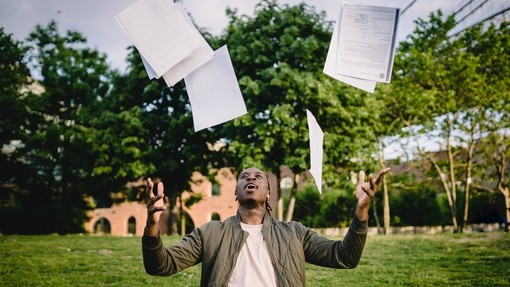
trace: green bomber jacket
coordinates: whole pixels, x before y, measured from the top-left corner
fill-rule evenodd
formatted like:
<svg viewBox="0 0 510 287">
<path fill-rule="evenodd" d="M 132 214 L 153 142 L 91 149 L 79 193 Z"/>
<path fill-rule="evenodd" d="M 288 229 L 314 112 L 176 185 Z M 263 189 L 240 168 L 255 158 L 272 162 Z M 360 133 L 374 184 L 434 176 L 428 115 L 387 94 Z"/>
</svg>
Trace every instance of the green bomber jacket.
<svg viewBox="0 0 510 287">
<path fill-rule="evenodd" d="M 355 268 L 359 262 L 367 236 L 368 228 L 366 221 L 361 221 L 355 216 L 343 240 L 335 241 L 318 235 L 311 229 L 296 221 L 286 222 L 279 221 L 267 214 L 263 221 L 262 231 L 274 269 L 278 286 L 305 286 L 305 262 L 326 267 L 342 269 Z M 188 234 L 176 245 L 164 247 L 160 236 L 154 236 L 142 235 L 142 249 L 144 266 L 147 274 L 163 276 L 170 275 L 202 262 L 201 286 L 227 286 L 241 249 L 249 234 L 241 229 L 239 214 L 222 221 L 212 221 L 207 223 Z"/>
</svg>

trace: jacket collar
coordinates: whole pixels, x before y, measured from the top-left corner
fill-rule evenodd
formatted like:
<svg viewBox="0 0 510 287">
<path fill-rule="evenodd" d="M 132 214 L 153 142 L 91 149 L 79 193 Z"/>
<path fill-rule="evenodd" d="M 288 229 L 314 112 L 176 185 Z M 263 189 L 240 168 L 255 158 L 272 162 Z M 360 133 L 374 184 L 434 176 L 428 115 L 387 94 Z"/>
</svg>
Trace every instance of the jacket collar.
<svg viewBox="0 0 510 287">
<path fill-rule="evenodd" d="M 272 223 L 272 217 L 268 214 L 266 213 L 264 216 L 263 221 L 263 225 L 262 230 L 266 229 L 270 227 Z M 239 228 L 241 228 L 241 218 L 239 212 L 240 211 L 237 211 L 236 216 L 233 217 L 234 225 Z"/>
</svg>

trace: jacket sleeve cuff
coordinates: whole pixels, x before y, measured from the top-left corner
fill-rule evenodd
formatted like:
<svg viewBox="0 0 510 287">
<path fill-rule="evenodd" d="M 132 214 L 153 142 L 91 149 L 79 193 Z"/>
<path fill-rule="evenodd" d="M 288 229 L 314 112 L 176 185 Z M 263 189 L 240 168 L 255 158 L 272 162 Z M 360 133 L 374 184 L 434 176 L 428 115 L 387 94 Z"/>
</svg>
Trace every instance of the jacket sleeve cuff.
<svg viewBox="0 0 510 287">
<path fill-rule="evenodd" d="M 351 229 L 352 229 L 357 233 L 368 233 L 368 217 L 367 220 L 361 220 L 356 216 L 354 216 L 352 221 L 351 224 Z"/>
<path fill-rule="evenodd" d="M 144 233 L 144 234 L 142 237 L 142 245 L 147 248 L 154 249 L 158 248 L 162 243 L 159 232 L 157 236 L 151 236 Z"/>
</svg>

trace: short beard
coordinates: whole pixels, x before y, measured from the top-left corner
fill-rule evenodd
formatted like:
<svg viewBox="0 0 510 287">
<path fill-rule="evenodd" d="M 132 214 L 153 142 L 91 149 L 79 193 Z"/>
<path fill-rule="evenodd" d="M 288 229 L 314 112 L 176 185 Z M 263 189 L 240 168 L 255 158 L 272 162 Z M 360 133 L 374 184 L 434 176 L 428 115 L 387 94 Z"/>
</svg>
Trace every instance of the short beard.
<svg viewBox="0 0 510 287">
<path fill-rule="evenodd" d="M 253 209 L 257 208 L 258 205 L 256 200 L 252 199 L 248 199 L 241 202 L 240 201 L 240 205 L 244 207 L 245 208 L 249 209 Z"/>
</svg>

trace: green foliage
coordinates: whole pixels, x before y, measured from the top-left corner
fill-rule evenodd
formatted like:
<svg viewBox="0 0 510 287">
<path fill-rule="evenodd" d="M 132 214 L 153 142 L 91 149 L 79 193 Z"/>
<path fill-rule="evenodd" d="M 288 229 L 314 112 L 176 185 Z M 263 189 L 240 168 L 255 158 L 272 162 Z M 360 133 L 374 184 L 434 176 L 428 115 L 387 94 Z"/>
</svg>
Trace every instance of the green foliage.
<svg viewBox="0 0 510 287">
<path fill-rule="evenodd" d="M 303 100 L 315 95 L 313 84 L 316 80 L 314 74 L 319 68 L 314 59 L 323 55 L 327 47 L 328 32 L 321 25 L 323 16 L 316 15 L 304 4 L 297 7 L 280 8 L 276 2 L 266 1 L 257 6 L 255 18 L 238 17 L 233 15 L 224 40 L 229 47 L 230 53 L 249 112 L 248 115 L 235 120 L 231 125 L 233 130 L 229 135 L 233 140 L 229 148 L 241 161 L 240 166 L 251 165 L 261 166 L 277 173 L 286 160 L 294 163 L 290 167 L 298 171 L 305 170 L 306 126 Z M 306 45 L 307 49 L 299 49 L 299 54 L 296 47 Z"/>
<path fill-rule="evenodd" d="M 79 116 L 83 111 L 83 107 L 94 102 L 98 94 L 106 92 L 108 88 L 106 80 L 107 67 L 104 56 L 96 51 L 81 47 L 86 40 L 75 32 L 69 32 L 64 36 L 59 35 L 56 23 L 51 21 L 47 27 L 37 26 L 28 39 L 33 73 L 37 75 L 43 90 L 39 94 L 30 89 L 25 95 L 17 95 L 24 103 L 23 108 L 27 116 L 19 128 L 19 137 L 20 143 L 12 153 L 16 165 L 22 165 L 24 173 L 11 178 L 18 188 L 11 190 L 14 203 L 11 207 L 19 218 L 11 218 L 9 226 L 13 228 L 5 232 L 33 232 L 42 233 L 57 232 L 62 233 L 83 231 L 82 224 L 87 206 L 84 197 L 86 193 L 82 180 L 88 173 L 81 161 L 91 158 L 84 143 L 85 137 L 82 131 L 87 121 Z M 25 222 L 39 222 L 36 228 L 18 222 L 20 217 Z"/>
<path fill-rule="evenodd" d="M 430 15 L 429 21 L 420 19 L 416 22 L 417 26 L 415 30 L 398 48 L 395 57 L 391 84 L 385 87 L 382 95 L 386 105 L 384 117 L 387 126 L 393 128 L 388 132 L 392 134 L 401 132 L 403 127 L 416 126 L 427 128 L 432 124 L 433 117 L 444 114 L 445 109 L 440 107 L 440 103 L 446 103 L 445 98 L 452 93 L 442 93 L 445 89 L 443 81 L 449 79 L 445 76 L 449 69 L 444 66 L 448 63 L 447 59 L 451 52 L 447 38 L 448 31 L 455 27 L 454 17 L 450 17 L 443 21 L 441 11 Z"/>
<path fill-rule="evenodd" d="M 143 141 L 137 136 L 143 132 L 142 124 L 137 117 L 142 113 L 137 111 L 115 113 L 109 112 L 106 100 L 111 89 L 112 74 L 107 64 L 105 55 L 97 51 L 86 47 L 86 39 L 77 32 L 69 31 L 64 35 L 59 34 L 57 23 L 52 21 L 45 27 L 37 25 L 26 41 L 30 48 L 26 55 L 31 57 L 31 69 L 42 89 L 38 92 L 31 90 L 18 97 L 26 114 L 24 122 L 20 124 L 18 139 L 20 143 L 12 153 L 13 161 L 11 167 L 18 165 L 23 173 L 12 177 L 12 181 L 17 188 L 6 189 L 12 202 L 4 211 L 10 215 L 3 223 L 3 232 L 30 233 L 68 233 L 83 232 L 83 224 L 88 206 L 87 196 L 93 195 L 101 206 L 109 206 L 111 202 L 110 193 L 124 189 L 127 181 L 136 179 L 146 172 L 146 167 L 140 162 Z M 33 224 L 19 224 L 19 220 Z"/>
<path fill-rule="evenodd" d="M 5 233 L 81 232 L 88 204 L 85 197 L 93 196 L 99 208 L 112 205 L 111 193 L 126 192 L 125 199 L 141 199 L 138 189 L 126 190 L 126 183 L 148 175 L 164 180 L 169 201 L 174 204 L 182 191 L 189 190 L 189 179 L 195 170 L 207 175 L 211 168 L 258 166 L 279 176 L 281 166 L 286 165 L 299 174 L 308 168 L 309 156 L 308 133 L 305 108 L 313 113 L 325 133 L 323 178 L 325 190 L 321 198 L 310 186 L 298 195 L 296 217 L 311 226 L 345 226 L 352 215 L 352 193 L 343 191 L 350 190 L 350 171 L 363 169 L 369 172 L 376 170 L 374 156 L 378 139 L 384 136 L 404 137 L 418 133 L 438 135 L 444 139 L 450 137 L 460 145 L 454 148 L 456 175 L 466 173 L 464 146 L 476 143 L 477 158 L 473 182 L 493 188 L 499 180 L 504 186 L 509 178 L 499 178 L 492 167 L 509 152 L 507 139 L 501 131 L 507 131 L 510 123 L 510 101 L 508 95 L 510 63 L 508 22 L 488 27 L 476 26 L 451 39 L 447 34 L 456 24 L 453 17 L 444 18 L 440 11 L 431 15 L 428 20 L 418 20 L 416 30 L 397 50 L 391 85 L 379 85 L 375 94 L 367 94 L 328 77 L 321 72 L 331 37 L 332 24 L 325 21 L 325 14 L 303 3 L 294 6 L 280 5 L 277 1 L 266 0 L 258 4 L 253 17 L 240 16 L 229 9 L 230 24 L 223 35 L 215 38 L 204 32 L 206 39 L 215 48 L 227 43 L 249 114 L 197 133 L 193 131 L 192 112 L 183 82 L 168 88 L 162 80 L 149 80 L 137 51 L 130 46 L 127 73 L 112 71 L 108 66 L 105 55 L 87 47 L 86 39 L 75 30 L 59 34 L 57 23 L 52 21 L 45 27 L 37 25 L 25 43 L 17 42 L 0 27 L 0 106 L 6 107 L 0 115 L 0 144 L 8 146 L 9 152 L 0 154 L 0 219 L 0 230 Z M 392 213 L 400 224 L 427 224 L 444 218 L 444 197 L 422 182 L 410 183 L 411 189 L 390 190 Z M 376 211 L 380 211 L 380 192 L 376 200 Z M 16 224 L 20 220 L 34 223 L 29 226 Z M 476 210 L 480 211 L 477 197 L 473 196 Z M 39 86 L 32 84 L 31 74 Z M 471 218 L 479 218 L 476 211 Z"/>
<path fill-rule="evenodd" d="M 6 33 L 2 27 L 0 27 L 0 73 L 2 76 L 0 79 L 0 105 L 2 108 L 0 115 L 0 144 L 10 144 L 12 140 L 19 139 L 19 127 L 24 124 L 24 119 L 27 115 L 27 111 L 24 108 L 24 102 L 22 97 L 23 91 L 30 83 L 29 72 L 25 55 L 27 48 L 21 43 L 13 39 L 12 35 Z M 6 169 L 1 170 L 6 171 Z"/>
<path fill-rule="evenodd" d="M 24 176 L 25 171 L 12 153 L 15 146 L 19 145 L 21 127 L 26 125 L 29 114 L 25 107 L 27 104 L 27 91 L 23 89 L 28 87 L 31 82 L 29 77 L 30 75 L 25 55 L 27 48 L 21 43 L 13 39 L 12 35 L 8 34 L 0 26 L 0 75 L 0 107 L 3 109 L 0 113 L 0 148 L 3 150 L 0 153 L 0 184 L 12 184 L 15 177 L 20 177 Z M 0 187 L 0 206 L 13 206 L 12 195 L 7 188 Z"/>
<path fill-rule="evenodd" d="M 182 83 L 170 89 L 161 81 L 149 81 L 138 54 L 132 47 L 128 60 L 130 64 L 127 74 L 121 74 L 110 70 L 106 62 L 106 56 L 97 51 L 86 47 L 86 38 L 72 30 L 61 36 L 56 22 L 52 21 L 46 27 L 38 26 L 27 40 L 29 49 L 23 47 L 1 31 L 1 40 L 6 43 L 1 66 L 8 77 L 3 78 L 8 82 L 0 99 L 2 103 L 13 105 L 13 113 L 20 109 L 14 117 L 10 113 L 2 114 L 2 144 L 7 144 L 14 140 L 20 141 L 10 155 L 2 153 L 1 164 L 13 172 L 2 174 L 1 183 L 13 182 L 13 186 L 2 186 L 2 214 L 9 215 L 2 218 L 2 232 L 19 233 L 82 232 L 88 202 L 85 196 L 94 196 L 94 207 L 108 207 L 113 203 L 111 193 L 126 192 L 125 199 L 141 199 L 136 189 L 127 190 L 126 183 L 147 175 L 164 180 L 167 185 L 167 194 L 173 203 L 181 191 L 189 189 L 189 179 L 193 171 L 199 170 L 206 175 L 210 167 L 225 166 L 220 157 L 215 157 L 209 146 L 218 141 L 213 129 L 199 133 L 194 133 L 189 102 Z M 26 62 L 30 56 L 31 70 L 42 90 L 38 94 L 31 90 L 20 92 L 29 83 Z M 28 222 L 42 222 L 36 227 L 16 224 L 16 217 Z"/>
<path fill-rule="evenodd" d="M 237 16 L 234 11 L 229 11 L 230 23 L 221 40 L 229 46 L 230 53 L 248 109 L 248 114 L 224 125 L 223 131 L 228 144 L 228 150 L 236 157 L 229 161 L 230 165 L 240 168 L 244 166 L 255 165 L 279 175 L 281 166 L 287 166 L 297 173 L 305 171 L 309 164 L 308 130 L 305 110 L 308 109 L 314 114 L 325 134 L 324 152 L 325 176 L 325 185 L 338 185 L 339 169 L 354 165 L 352 159 L 357 158 L 360 165 L 371 156 L 366 156 L 376 142 L 373 128 L 380 112 L 376 109 L 369 108 L 377 105 L 376 99 L 372 96 L 346 86 L 323 74 L 322 69 L 331 38 L 331 24 L 325 21 L 325 14 L 303 3 L 294 6 L 278 5 L 277 1 L 262 1 L 256 8 L 254 17 Z"/>
<path fill-rule="evenodd" d="M 320 209 L 321 203 L 320 201 L 321 197 L 316 188 L 314 188 L 310 185 L 301 190 L 296 195 L 296 206 L 294 212 L 293 219 L 309 227 L 317 227 L 317 218 L 319 217 L 317 211 Z"/>
<path fill-rule="evenodd" d="M 24 214 L 22 214 L 14 193 L 11 189 L 15 178 L 19 178 L 27 176 L 27 170 L 17 161 L 16 157 L 12 152 L 15 146 L 19 144 L 20 136 L 20 128 L 26 124 L 26 120 L 28 113 L 25 108 L 26 102 L 26 92 L 22 89 L 30 84 L 29 71 L 25 55 L 27 48 L 21 43 L 13 39 L 12 35 L 8 34 L 0 26 L 0 73 L 2 76 L 0 79 L 0 106 L 3 110 L 0 114 L 0 146 L 2 150 L 0 154 L 0 191 L 0 230 L 4 230 L 15 224 L 13 220 Z"/>
<path fill-rule="evenodd" d="M 315 185 L 307 185 L 304 189 L 297 192 L 296 197 L 296 205 L 294 213 L 294 220 L 301 222 L 306 226 L 319 228 L 328 227 L 348 227 L 352 219 L 354 212 L 356 199 L 353 192 L 347 192 L 339 190 L 325 189 L 320 195 Z"/>
<path fill-rule="evenodd" d="M 500 194 L 494 194 L 486 192 L 474 192 L 471 197 L 470 219 L 470 223 L 502 223 L 506 222 L 505 215 L 505 208 L 504 201 L 501 199 L 502 195 Z"/>
<path fill-rule="evenodd" d="M 136 117 L 143 131 L 139 137 L 146 144 L 142 163 L 150 168 L 147 175 L 164 180 L 166 193 L 174 204 L 177 197 L 185 190 L 189 190 L 189 180 L 194 171 L 199 171 L 203 174 L 208 174 L 211 167 L 224 167 L 221 157 L 215 154 L 222 152 L 217 152 L 210 148 L 220 139 L 213 128 L 195 133 L 193 127 L 192 110 L 182 81 L 171 88 L 167 87 L 163 80 L 149 80 L 138 52 L 131 46 L 128 58 L 129 67 L 128 72 L 115 78 L 112 97 L 108 99 L 113 110 L 136 112 Z"/>
<path fill-rule="evenodd" d="M 200 202 L 202 200 L 203 196 L 202 194 L 198 194 L 192 193 L 185 201 L 184 203 L 187 208 L 189 208 L 196 203 Z"/>
<path fill-rule="evenodd" d="M 484 155 L 485 144 L 481 144 L 483 138 L 494 134 L 496 138 L 501 137 L 504 130 L 508 128 L 509 103 L 508 96 L 509 36 L 509 24 L 503 21 L 499 26 L 481 24 L 469 28 L 461 34 L 450 38 L 449 33 L 457 24 L 453 16 L 446 17 L 439 11 L 431 14 L 428 20 L 418 20 L 416 30 L 408 39 L 399 46 L 394 65 L 392 83 L 379 91 L 386 106 L 383 118 L 386 129 L 382 129 L 383 135 L 396 135 L 399 139 L 415 145 L 407 144 L 405 151 L 434 163 L 442 170 L 433 169 L 434 176 L 448 188 L 441 188 L 448 193 L 451 200 L 450 207 L 453 214 L 457 214 L 457 222 L 462 223 L 462 215 L 464 204 L 460 199 L 469 195 L 469 189 L 465 189 L 465 183 L 471 181 L 480 185 L 490 183 L 485 178 L 492 177 L 484 172 L 489 171 L 494 177 L 494 170 L 488 170 L 482 167 L 487 160 L 480 160 Z M 446 148 L 445 153 L 426 152 L 427 144 L 418 135 L 424 135 L 437 141 L 441 147 Z M 450 152 L 451 160 L 445 159 L 446 152 Z M 491 144 L 501 143 L 501 140 L 491 140 Z M 461 190 L 467 194 L 460 195 Z M 463 183 L 457 187 L 457 182 Z M 473 154 L 468 154 L 471 149 Z"/>
<path fill-rule="evenodd" d="M 424 183 L 415 190 L 403 190 L 391 197 L 391 211 L 394 217 L 397 217 L 398 225 L 403 226 L 435 226 L 448 224 L 447 218 L 441 212 L 441 204 L 446 204 L 446 202 L 441 202 L 438 197 L 438 193 L 437 189 L 431 188 Z"/>
</svg>

